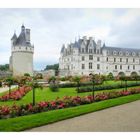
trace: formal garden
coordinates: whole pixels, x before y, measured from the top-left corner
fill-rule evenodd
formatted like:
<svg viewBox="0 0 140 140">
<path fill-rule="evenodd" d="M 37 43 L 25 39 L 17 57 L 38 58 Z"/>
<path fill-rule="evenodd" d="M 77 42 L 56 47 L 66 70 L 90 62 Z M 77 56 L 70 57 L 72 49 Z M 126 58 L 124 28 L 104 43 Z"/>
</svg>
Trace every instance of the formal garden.
<svg viewBox="0 0 140 140">
<path fill-rule="evenodd" d="M 41 76 L 37 76 L 33 77 L 27 74 L 21 77 L 10 77 L 3 79 L 1 79 L 0 86 L 7 86 L 10 90 L 0 93 L 0 131 L 19 131 L 39 126 L 54 122 L 65 119 L 81 115 L 87 113 L 122 104 L 134 101 L 140 99 L 140 76 L 136 75 L 127 76 L 119 75 L 115 77 L 110 73 L 109 75 L 105 76 L 103 75 L 91 74 L 88 76 L 73 76 L 75 77 L 70 76 L 61 78 L 59 77 L 50 77 L 46 79 L 47 83 L 44 84 L 40 82 Z M 16 87 L 12 89 L 11 88 L 12 85 L 16 85 Z"/>
</svg>

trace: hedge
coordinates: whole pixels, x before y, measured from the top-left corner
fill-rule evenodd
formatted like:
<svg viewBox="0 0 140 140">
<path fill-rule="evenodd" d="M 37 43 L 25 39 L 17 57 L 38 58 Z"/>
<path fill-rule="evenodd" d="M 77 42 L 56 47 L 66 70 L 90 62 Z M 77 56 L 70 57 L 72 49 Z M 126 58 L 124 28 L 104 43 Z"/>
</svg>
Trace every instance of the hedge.
<svg viewBox="0 0 140 140">
<path fill-rule="evenodd" d="M 125 88 L 126 86 L 125 84 L 120 85 L 122 84 L 117 84 L 115 85 L 99 85 L 94 87 L 95 92 L 96 91 L 103 90 L 115 89 L 120 88 Z M 87 86 L 89 87 L 80 87 L 79 89 L 79 93 L 86 92 L 91 92 L 92 90 L 92 86 Z M 140 82 L 136 82 L 138 83 L 128 83 L 127 82 L 127 87 L 139 86 L 140 84 Z"/>
</svg>

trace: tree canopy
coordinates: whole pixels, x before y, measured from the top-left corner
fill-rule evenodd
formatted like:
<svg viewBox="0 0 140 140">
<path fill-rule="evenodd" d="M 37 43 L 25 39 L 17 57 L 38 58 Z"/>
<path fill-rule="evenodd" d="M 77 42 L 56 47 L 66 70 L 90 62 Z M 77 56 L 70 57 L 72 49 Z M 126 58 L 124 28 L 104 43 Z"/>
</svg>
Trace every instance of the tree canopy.
<svg viewBox="0 0 140 140">
<path fill-rule="evenodd" d="M 59 66 L 59 64 L 55 64 L 51 65 L 47 65 L 45 69 L 43 70 L 48 70 L 53 69 L 54 70 L 58 70 Z"/>
<path fill-rule="evenodd" d="M 3 64 L 5 65 L 0 65 L 0 71 L 8 71 L 9 69 L 9 64 Z"/>
</svg>

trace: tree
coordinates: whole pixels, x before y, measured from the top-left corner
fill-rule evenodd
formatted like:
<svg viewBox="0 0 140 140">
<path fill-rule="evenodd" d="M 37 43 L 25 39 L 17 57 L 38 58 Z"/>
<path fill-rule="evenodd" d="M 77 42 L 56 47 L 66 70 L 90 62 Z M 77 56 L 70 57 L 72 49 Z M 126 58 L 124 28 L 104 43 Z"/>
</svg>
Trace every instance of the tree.
<svg viewBox="0 0 140 140">
<path fill-rule="evenodd" d="M 29 73 L 25 73 L 24 76 L 26 76 L 30 77 L 30 74 Z"/>
<path fill-rule="evenodd" d="M 9 96 L 11 93 L 11 87 L 14 83 L 14 81 L 13 77 L 9 77 L 5 79 L 4 80 L 4 85 L 7 85 L 9 88 Z"/>
<path fill-rule="evenodd" d="M 42 73 L 37 73 L 35 77 L 38 79 L 43 79 L 43 77 Z"/>
<path fill-rule="evenodd" d="M 49 78 L 48 82 L 50 83 L 49 88 L 50 86 L 51 91 L 55 92 L 59 90 L 59 87 L 57 83 L 57 78 L 54 76 L 53 76 Z"/>
<path fill-rule="evenodd" d="M 34 77 L 33 76 L 32 81 L 30 81 L 28 85 L 31 87 L 32 87 L 32 93 L 33 97 L 32 104 L 34 107 L 35 103 L 35 94 L 36 88 L 38 88 L 42 89 L 44 87 L 36 81 Z"/>
<path fill-rule="evenodd" d="M 113 74 L 110 72 L 107 76 L 107 77 L 109 80 L 113 80 L 114 78 Z"/>
<path fill-rule="evenodd" d="M 92 82 L 92 93 L 93 99 L 94 101 L 94 96 L 95 88 L 95 84 L 99 84 L 101 81 L 102 80 L 105 78 L 103 78 L 101 79 L 101 76 L 97 74 L 91 74 L 93 73 L 89 74 L 90 78 L 90 79 Z"/>
<path fill-rule="evenodd" d="M 59 64 L 55 64 L 51 65 L 47 65 L 45 69 L 43 70 L 48 70 L 53 69 L 54 70 L 58 70 L 59 66 Z"/>
<path fill-rule="evenodd" d="M 9 64 L 3 64 L 5 65 L 0 65 L 0 71 L 8 71 L 9 69 Z"/>
<path fill-rule="evenodd" d="M 73 76 L 73 81 L 77 83 L 77 93 L 79 93 L 80 83 L 81 77 L 77 76 L 75 76 L 74 78 Z"/>
</svg>

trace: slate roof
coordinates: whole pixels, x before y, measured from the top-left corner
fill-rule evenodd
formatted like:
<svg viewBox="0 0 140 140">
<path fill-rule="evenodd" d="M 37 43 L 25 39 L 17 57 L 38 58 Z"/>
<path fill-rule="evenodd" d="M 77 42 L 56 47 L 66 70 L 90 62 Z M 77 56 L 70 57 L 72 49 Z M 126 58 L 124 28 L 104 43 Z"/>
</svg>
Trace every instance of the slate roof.
<svg viewBox="0 0 140 140">
<path fill-rule="evenodd" d="M 21 30 L 21 32 L 19 36 L 17 37 L 15 33 L 14 34 L 11 40 L 14 39 L 15 39 L 15 45 L 27 46 L 31 46 L 30 42 L 26 42 L 26 34 L 25 30 Z M 21 28 L 24 28 L 24 25 L 22 25 Z"/>
<path fill-rule="evenodd" d="M 129 55 L 127 54 L 132 55 L 135 53 L 137 55 L 139 55 L 140 53 L 140 49 L 132 48 L 124 48 L 112 47 L 103 45 L 102 50 L 104 50 L 104 49 L 108 51 L 108 55 L 113 55 L 114 51 L 116 54 L 116 55 L 120 55 L 118 54 L 122 53 L 122 55 Z"/>
<path fill-rule="evenodd" d="M 17 38 L 17 36 L 15 32 L 11 39 L 12 40 L 16 40 Z"/>
<path fill-rule="evenodd" d="M 63 44 L 61 51 L 61 53 L 63 53 L 65 48 L 65 46 Z"/>
</svg>

